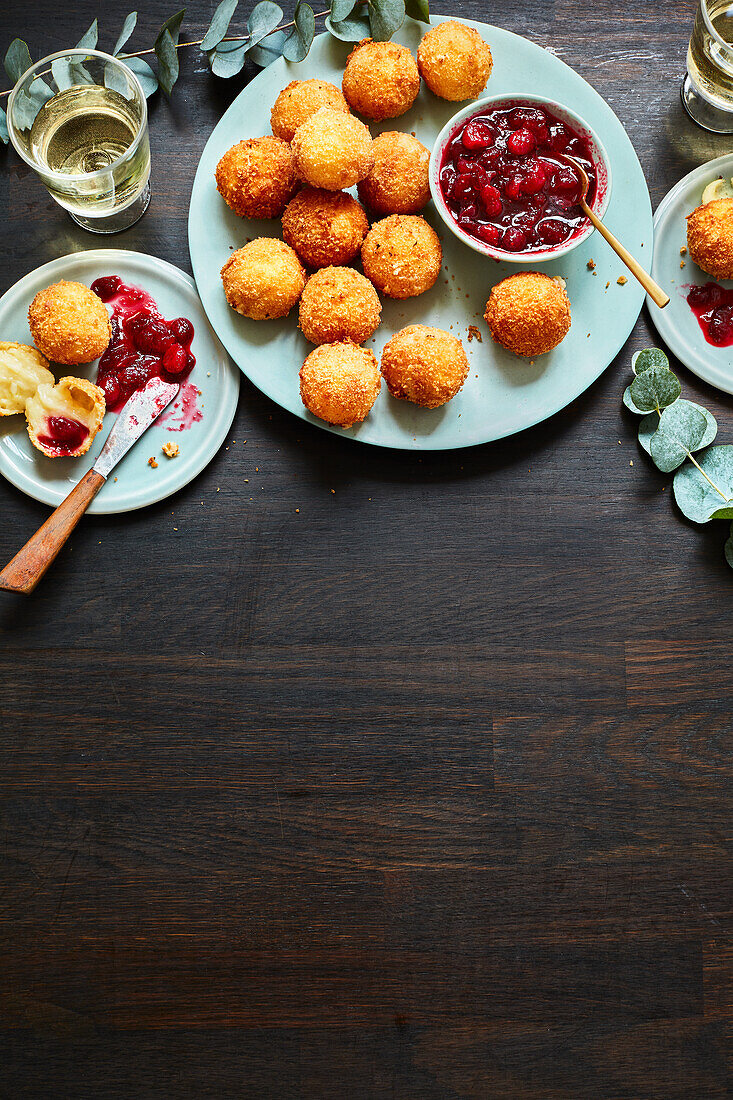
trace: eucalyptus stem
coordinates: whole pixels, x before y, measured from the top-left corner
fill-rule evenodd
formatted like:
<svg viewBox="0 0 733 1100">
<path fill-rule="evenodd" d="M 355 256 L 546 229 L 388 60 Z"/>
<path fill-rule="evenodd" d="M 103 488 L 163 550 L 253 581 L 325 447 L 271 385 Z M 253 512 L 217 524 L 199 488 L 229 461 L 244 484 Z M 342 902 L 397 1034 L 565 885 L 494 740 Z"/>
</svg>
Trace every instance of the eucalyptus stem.
<svg viewBox="0 0 733 1100">
<path fill-rule="evenodd" d="M 711 479 L 696 460 L 693 454 L 688 452 L 688 458 L 694 465 L 711 486 L 726 503 L 727 503 L 729 499 Z"/>
<path fill-rule="evenodd" d="M 119 59 L 123 61 L 131 58 L 140 57 L 155 53 L 154 47 L 132 53 L 120 54 Z M 295 20 L 291 20 L 266 33 L 260 41 L 278 32 L 287 30 L 295 26 Z M 238 36 L 227 36 L 220 40 L 223 42 L 244 42 L 252 38 L 250 34 Z M 176 50 L 184 48 L 203 45 L 203 39 L 186 42 L 175 43 Z M 315 19 L 323 18 L 330 14 L 330 9 L 313 14 Z M 0 92 L 0 98 L 8 97 L 11 93 L 12 89 Z"/>
</svg>

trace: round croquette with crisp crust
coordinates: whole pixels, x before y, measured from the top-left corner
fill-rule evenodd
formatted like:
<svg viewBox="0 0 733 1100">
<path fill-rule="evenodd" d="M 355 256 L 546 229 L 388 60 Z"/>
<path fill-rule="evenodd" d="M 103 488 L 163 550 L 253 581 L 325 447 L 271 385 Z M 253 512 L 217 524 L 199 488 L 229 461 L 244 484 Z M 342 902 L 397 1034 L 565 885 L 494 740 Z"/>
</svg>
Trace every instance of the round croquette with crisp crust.
<svg viewBox="0 0 733 1100">
<path fill-rule="evenodd" d="M 371 134 L 366 126 L 352 115 L 347 115 L 324 106 L 298 127 L 293 139 L 292 146 L 299 178 L 314 187 L 338 191 L 354 186 L 370 172 L 374 162 Z"/>
<path fill-rule="evenodd" d="M 344 192 L 304 187 L 295 196 L 287 206 L 282 219 L 283 237 L 288 244 L 295 249 L 303 263 L 312 268 L 348 264 L 358 253 L 370 226 L 363 207 L 350 195 Z"/>
<path fill-rule="evenodd" d="M 408 134 L 388 130 L 374 139 L 373 148 L 375 160 L 371 173 L 358 184 L 359 198 L 373 211 L 381 215 L 394 214 L 414 214 L 423 209 L 430 199 L 428 168 L 431 153 L 420 141 Z"/>
<path fill-rule="evenodd" d="M 548 276 L 538 272 L 520 272 L 505 279 L 491 289 L 484 316 L 494 340 L 519 356 L 533 358 L 551 351 L 563 340 L 571 326 L 570 305 L 562 278 Z"/>
<path fill-rule="evenodd" d="M 413 104 L 420 88 L 420 78 L 416 62 L 408 48 L 394 42 L 363 39 L 349 54 L 342 82 L 343 93 L 350 107 L 366 117 L 376 121 L 397 117 L 405 113 Z"/>
<path fill-rule="evenodd" d="M 347 342 L 320 345 L 307 357 L 300 371 L 300 390 L 303 403 L 312 414 L 332 425 L 348 428 L 356 422 L 363 421 L 371 409 L 379 393 L 382 380 L 374 352 Z"/>
<path fill-rule="evenodd" d="M 420 74 L 433 94 L 450 101 L 461 101 L 477 97 L 482 92 L 491 73 L 493 63 L 490 49 L 475 29 L 453 20 L 447 20 L 429 29 L 418 46 L 417 59 Z"/>
<path fill-rule="evenodd" d="M 392 215 L 372 225 L 362 247 L 362 263 L 365 274 L 379 291 L 391 298 L 404 299 L 421 294 L 433 286 L 439 274 L 442 260 L 442 249 L 436 233 L 422 217 L 406 215 Z"/>
<path fill-rule="evenodd" d="M 278 96 L 271 111 L 271 126 L 275 136 L 287 142 L 291 141 L 298 127 L 320 108 L 325 106 L 345 114 L 349 114 L 349 107 L 340 89 L 334 84 L 316 79 L 309 79 L 302 81 L 292 80 Z"/>
<path fill-rule="evenodd" d="M 407 400 L 426 408 L 436 408 L 451 400 L 459 392 L 467 377 L 469 369 L 468 361 L 460 340 L 444 330 L 417 324 L 401 329 L 383 348 L 381 363 L 381 371 L 392 397 Z"/>
<path fill-rule="evenodd" d="M 319 270 L 309 278 L 300 300 L 299 315 L 299 325 L 306 339 L 315 344 L 333 343 L 349 340 L 356 344 L 360 344 L 373 334 L 379 324 L 381 312 L 381 303 L 373 285 L 361 274 L 350 267 L 327 267 Z"/>
<path fill-rule="evenodd" d="M 294 250 L 282 241 L 272 238 L 257 238 L 234 252 L 220 270 L 224 290 L 228 303 L 236 312 L 255 320 L 273 319 L 286 316 L 299 299 L 305 285 L 305 272 Z"/>
<path fill-rule="evenodd" d="M 106 307 L 99 297 L 88 287 L 78 282 L 62 280 L 36 293 L 28 312 L 29 327 L 35 345 L 46 359 L 64 365 L 76 365 L 93 361 L 103 354 L 111 338 L 111 323 Z"/>
<path fill-rule="evenodd" d="M 687 245 L 690 258 L 705 272 L 717 279 L 726 279 L 733 278 L 733 198 L 723 198 L 712 201 L 700 206 L 687 217 Z"/>
<path fill-rule="evenodd" d="M 217 188 L 231 209 L 239 216 L 251 218 L 274 218 L 279 217 L 297 189 L 294 158 L 288 143 L 274 137 L 265 136 L 241 141 L 227 151 L 218 162 L 215 173 Z"/>
</svg>

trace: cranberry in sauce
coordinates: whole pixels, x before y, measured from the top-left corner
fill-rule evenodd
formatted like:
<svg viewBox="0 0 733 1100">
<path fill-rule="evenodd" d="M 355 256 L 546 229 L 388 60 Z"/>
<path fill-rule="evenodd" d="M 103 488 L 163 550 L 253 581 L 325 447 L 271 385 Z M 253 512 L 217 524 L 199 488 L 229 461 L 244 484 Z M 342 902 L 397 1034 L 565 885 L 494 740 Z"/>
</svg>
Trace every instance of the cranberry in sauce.
<svg viewBox="0 0 733 1100">
<path fill-rule="evenodd" d="M 558 154 L 570 154 L 581 163 L 589 177 L 588 204 L 592 205 L 596 192 L 597 180 L 588 140 L 545 108 L 525 105 L 487 107 L 460 127 L 445 147 L 440 173 L 440 186 L 449 209 L 458 225 L 468 234 L 498 249 L 513 253 L 549 251 L 567 242 L 585 227 L 587 220 L 579 204 L 581 187 L 573 169 L 559 159 Z"/>
<path fill-rule="evenodd" d="M 696 317 L 708 343 L 721 347 L 733 345 L 733 290 L 724 288 L 712 281 L 700 286 L 693 286 L 688 290 L 687 301 Z"/>
<path fill-rule="evenodd" d="M 73 418 L 61 416 L 48 416 L 46 420 L 46 430 L 44 434 L 38 434 L 38 441 L 46 448 L 53 451 L 57 457 L 72 455 L 76 453 L 89 435 L 89 430 L 85 425 Z"/>
<path fill-rule="evenodd" d="M 112 338 L 99 362 L 97 384 L 104 389 L 108 410 L 119 411 L 134 391 L 140 389 L 151 377 L 159 377 L 166 381 L 181 381 L 189 375 L 196 361 L 190 349 L 194 336 L 194 327 L 188 318 L 180 317 L 168 322 L 162 317 L 153 298 L 140 287 L 128 286 L 116 275 L 99 277 L 90 287 L 111 309 Z"/>
</svg>

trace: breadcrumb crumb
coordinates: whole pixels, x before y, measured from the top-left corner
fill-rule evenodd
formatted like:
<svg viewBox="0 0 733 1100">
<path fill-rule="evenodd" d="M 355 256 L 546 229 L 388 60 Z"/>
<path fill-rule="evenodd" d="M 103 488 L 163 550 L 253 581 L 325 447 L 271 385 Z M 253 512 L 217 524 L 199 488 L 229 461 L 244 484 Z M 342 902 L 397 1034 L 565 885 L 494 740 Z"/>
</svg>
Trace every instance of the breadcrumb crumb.
<svg viewBox="0 0 733 1100">
<path fill-rule="evenodd" d="M 618 285 L 622 286 L 627 284 L 628 280 L 626 276 L 620 275 L 617 280 Z"/>
<path fill-rule="evenodd" d="M 162 451 L 165 456 L 170 459 L 177 457 L 180 454 L 179 445 L 171 441 L 167 441 L 162 447 Z"/>
<path fill-rule="evenodd" d="M 156 468 L 158 467 L 158 463 L 154 456 L 151 456 L 148 460 L 148 465 L 152 468 Z"/>
</svg>

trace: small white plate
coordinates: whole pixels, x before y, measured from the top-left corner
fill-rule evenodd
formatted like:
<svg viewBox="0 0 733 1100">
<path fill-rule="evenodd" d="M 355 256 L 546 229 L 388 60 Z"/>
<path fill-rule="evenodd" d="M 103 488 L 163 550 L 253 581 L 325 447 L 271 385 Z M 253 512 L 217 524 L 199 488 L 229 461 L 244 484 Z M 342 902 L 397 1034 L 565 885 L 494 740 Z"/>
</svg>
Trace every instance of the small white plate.
<svg viewBox="0 0 733 1100">
<path fill-rule="evenodd" d="M 0 300 L 0 340 L 33 345 L 27 322 L 28 307 L 38 291 L 61 279 L 89 284 L 102 275 L 118 274 L 125 283 L 141 286 L 152 295 L 165 319 L 187 316 L 195 327 L 192 349 L 197 361 L 189 380 L 201 391 L 196 403 L 203 416 L 189 427 L 181 429 L 176 400 L 160 420 L 153 424 L 115 469 L 88 509 L 89 513 L 110 514 L 132 510 L 160 501 L 186 485 L 211 461 L 225 439 L 236 410 L 240 375 L 212 330 L 200 302 L 193 279 L 164 260 L 125 250 L 99 249 L 63 256 L 42 266 L 21 279 Z M 0 473 L 29 496 L 56 507 L 96 460 L 116 416 L 109 412 L 90 450 L 79 458 L 48 459 L 31 445 L 22 415 L 0 419 Z M 53 367 L 58 378 L 67 374 L 96 380 L 97 362 L 77 367 Z M 161 452 L 162 444 L 169 439 L 180 445 L 180 455 L 169 460 Z M 158 468 L 148 466 L 150 456 L 156 457 Z"/>
<path fill-rule="evenodd" d="M 712 280 L 725 287 L 733 287 L 733 281 L 713 280 L 685 255 L 681 255 L 681 249 L 686 247 L 686 216 L 699 206 L 705 186 L 720 176 L 731 178 L 733 174 L 733 152 L 710 161 L 689 173 L 668 193 L 659 205 L 654 217 L 655 247 L 651 274 L 670 296 L 670 303 L 663 309 L 659 309 L 648 299 L 650 314 L 659 334 L 676 357 L 696 375 L 713 386 L 728 393 L 733 393 L 733 346 L 717 347 L 707 342 L 697 319 L 685 298 L 691 285 L 703 285 Z"/>
</svg>

